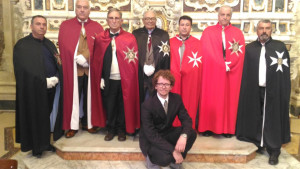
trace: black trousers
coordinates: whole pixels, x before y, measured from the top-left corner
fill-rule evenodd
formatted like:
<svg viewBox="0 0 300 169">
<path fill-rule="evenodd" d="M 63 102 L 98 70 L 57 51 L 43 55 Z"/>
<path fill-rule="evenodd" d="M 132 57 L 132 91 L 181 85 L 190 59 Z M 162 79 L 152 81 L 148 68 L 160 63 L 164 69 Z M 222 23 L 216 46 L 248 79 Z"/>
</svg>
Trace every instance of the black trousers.
<svg viewBox="0 0 300 169">
<path fill-rule="evenodd" d="M 175 160 L 173 156 L 173 152 L 169 152 L 156 147 L 156 145 L 151 145 L 148 151 L 148 155 L 152 163 L 161 166 L 166 166 L 170 164 L 171 162 L 175 163 Z M 182 132 L 182 127 L 174 127 L 174 128 L 164 135 L 163 138 L 166 140 L 175 147 L 178 140 Z M 190 150 L 196 139 L 196 132 L 193 130 L 191 130 L 189 136 L 187 140 L 185 151 L 182 154 L 183 158 L 185 158 L 187 154 L 188 151 Z"/>
<path fill-rule="evenodd" d="M 49 111 L 48 115 L 49 113 L 49 117 L 50 117 L 53 107 L 54 99 L 56 91 L 56 87 L 52 87 L 54 88 L 47 89 L 48 101 Z"/>
<path fill-rule="evenodd" d="M 104 96 L 104 104 L 107 114 L 107 125 L 108 132 L 115 134 L 118 133 L 125 133 L 125 119 L 124 106 L 122 89 L 121 84 L 121 80 L 109 80 L 109 86 L 105 86 L 109 88 L 108 95 Z"/>
<path fill-rule="evenodd" d="M 261 119 L 260 128 L 259 126 L 260 131 L 258 131 L 258 135 L 259 139 L 257 140 L 260 140 L 262 135 L 262 130 L 261 132 L 263 119 L 264 104 L 265 94 L 265 89 L 267 88 L 263 87 L 260 87 L 260 95 L 261 111 Z M 280 149 L 282 147 L 271 147 L 264 142 L 264 146 L 265 146 L 267 151 L 269 155 L 273 155 L 278 157 L 279 156 L 281 152 Z M 259 145 L 258 147 L 260 147 Z"/>
<path fill-rule="evenodd" d="M 81 94 L 83 94 L 83 110 L 84 114 L 82 118 L 81 117 L 81 122 L 82 126 L 87 126 L 87 95 L 88 81 L 88 77 L 85 73 L 83 76 L 78 76 L 78 88 L 79 96 L 79 100 L 80 102 Z"/>
</svg>

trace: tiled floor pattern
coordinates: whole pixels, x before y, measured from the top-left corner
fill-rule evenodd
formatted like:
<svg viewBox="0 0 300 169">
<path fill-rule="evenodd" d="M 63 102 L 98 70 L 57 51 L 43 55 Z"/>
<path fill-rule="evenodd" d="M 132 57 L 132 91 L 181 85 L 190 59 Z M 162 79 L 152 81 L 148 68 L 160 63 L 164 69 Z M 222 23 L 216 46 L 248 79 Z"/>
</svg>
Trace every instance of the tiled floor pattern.
<svg viewBox="0 0 300 169">
<path fill-rule="evenodd" d="M 26 165 L 27 169 L 146 169 L 145 161 L 108 161 L 90 160 L 86 161 L 82 160 L 64 160 L 57 156 L 55 153 L 49 152 L 44 153 L 42 158 L 40 159 L 32 156 L 30 152 L 24 153 L 21 152 L 16 154 L 13 158 L 19 160 L 19 169 L 24 169 Z M 268 158 L 268 154 L 257 154 L 256 158 L 245 164 L 221 163 L 211 163 L 189 162 L 183 162 L 183 169 L 300 169 L 300 163 L 293 157 L 287 153 L 284 149 L 279 159 L 279 164 L 275 166 L 270 166 L 267 162 Z"/>
<path fill-rule="evenodd" d="M 140 161 L 86 161 L 82 160 L 76 161 L 72 160 L 68 161 L 62 159 L 55 154 L 56 153 L 46 152 L 43 156 L 43 158 L 39 159 L 31 156 L 31 152 L 19 152 L 20 146 L 14 142 L 14 123 L 15 119 L 14 113 L 0 111 L 0 158 L 10 158 L 17 159 L 19 163 L 19 169 L 25 169 L 25 166 L 30 169 L 41 169 L 45 168 L 58 169 L 75 169 L 88 168 L 95 169 L 99 168 L 108 169 L 127 169 L 125 168 L 134 169 L 140 169 L 146 168 L 144 162 Z M 267 164 L 268 156 L 267 154 L 263 155 L 258 154 L 255 159 L 245 164 L 217 163 L 206 163 L 188 162 L 183 164 L 183 168 L 188 169 L 209 168 L 222 169 L 220 168 L 231 169 L 238 169 L 243 168 L 247 169 L 254 168 L 266 168 L 270 169 L 274 168 L 291 169 L 300 169 L 300 163 L 294 157 L 299 158 L 299 154 L 295 154 L 295 152 L 299 152 L 299 135 L 292 135 L 292 142 L 284 146 L 284 149 L 280 157 L 280 161 L 279 165 L 275 166 L 271 166 Z M 290 153 L 286 153 L 285 149 L 286 150 Z M 293 153 L 293 156 L 289 155 Z"/>
</svg>

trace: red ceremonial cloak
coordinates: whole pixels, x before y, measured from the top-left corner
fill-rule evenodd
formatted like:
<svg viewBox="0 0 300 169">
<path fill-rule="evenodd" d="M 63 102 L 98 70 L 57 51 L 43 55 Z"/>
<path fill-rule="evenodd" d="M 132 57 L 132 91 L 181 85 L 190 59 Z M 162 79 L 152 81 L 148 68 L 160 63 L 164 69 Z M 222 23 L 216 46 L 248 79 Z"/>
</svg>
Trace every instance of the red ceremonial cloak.
<svg viewBox="0 0 300 169">
<path fill-rule="evenodd" d="M 226 42 L 226 48 L 225 52 L 226 58 L 226 62 L 232 62 L 229 65 L 230 71 L 226 72 L 225 61 L 223 57 L 222 34 L 222 26 L 218 24 L 217 25 L 206 28 L 203 33 L 201 39 L 203 61 L 202 68 L 202 84 L 199 119 L 199 125 L 198 129 L 200 133 L 209 130 L 217 134 L 235 134 L 235 129 L 239 96 L 245 49 L 245 42 L 243 34 L 241 30 L 231 25 L 226 26 L 224 30 Z"/>
<path fill-rule="evenodd" d="M 70 130 L 70 125 L 72 112 L 73 98 L 73 89 L 74 85 L 73 83 L 74 79 L 73 75 L 74 75 L 73 67 L 74 59 L 74 53 L 79 39 L 82 26 L 76 17 L 75 18 L 62 22 L 59 32 L 58 43 L 62 62 L 63 72 L 63 95 L 64 93 L 63 102 L 64 106 L 63 107 L 63 130 Z M 90 56 L 94 55 L 93 54 L 94 42 L 95 36 L 99 33 L 103 31 L 103 29 L 101 25 L 95 21 L 89 20 L 84 24 L 87 40 L 88 45 L 90 52 Z M 100 126 L 100 117 L 98 112 L 92 112 L 91 122 L 93 126 Z"/>
<path fill-rule="evenodd" d="M 119 35 L 115 37 L 115 40 L 118 64 L 121 78 L 121 82 L 124 105 L 125 118 L 126 128 L 126 133 L 134 133 L 137 128 L 140 128 L 140 110 L 139 97 L 138 74 L 138 50 L 136 41 L 135 37 L 131 34 L 121 29 Z M 93 91 L 91 96 L 93 101 L 91 107 L 93 112 L 100 112 L 100 127 L 106 127 L 106 114 L 103 108 L 103 104 L 102 99 L 100 88 L 100 84 L 102 73 L 104 55 L 108 46 L 112 40 L 109 35 L 109 28 L 103 32 L 97 35 L 95 42 L 95 49 L 93 57 L 91 59 L 91 90 Z"/>
<path fill-rule="evenodd" d="M 192 119 L 193 124 L 192 126 L 195 130 L 195 122 L 197 113 L 199 106 L 200 101 L 201 79 L 202 63 L 201 59 L 202 59 L 201 51 L 200 40 L 196 39 L 195 37 L 191 36 L 184 42 L 185 48 L 182 60 L 181 67 L 180 62 L 179 47 L 182 45 L 182 41 L 177 36 L 170 39 L 170 50 L 171 58 L 170 69 L 175 78 L 175 83 L 172 92 L 179 94 L 182 98 L 185 107 L 189 115 Z M 180 122 L 177 117 L 173 124 L 175 126 L 181 126 Z"/>
</svg>

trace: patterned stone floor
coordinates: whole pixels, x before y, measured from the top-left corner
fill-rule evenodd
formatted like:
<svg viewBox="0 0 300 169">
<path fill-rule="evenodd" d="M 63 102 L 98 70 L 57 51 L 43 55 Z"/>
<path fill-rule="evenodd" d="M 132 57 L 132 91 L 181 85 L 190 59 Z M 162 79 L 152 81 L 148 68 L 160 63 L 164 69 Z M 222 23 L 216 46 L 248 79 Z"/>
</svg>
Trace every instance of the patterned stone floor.
<svg viewBox="0 0 300 169">
<path fill-rule="evenodd" d="M 122 169 L 126 168 L 133 169 L 140 169 L 146 168 L 143 161 L 87 161 L 82 160 L 78 161 L 72 160 L 68 161 L 60 158 L 55 153 L 47 152 L 43 154 L 43 158 L 39 159 L 31 156 L 31 152 L 19 152 L 20 148 L 19 144 L 16 144 L 14 140 L 14 131 L 15 115 L 13 112 L 5 111 L 0 111 L 0 158 L 5 159 L 10 158 L 18 160 L 19 165 L 19 169 L 24 169 L 26 165 L 27 169 L 49 169 L 47 168 L 56 169 L 70 169 L 92 168 L 115 169 Z M 295 159 L 298 158 L 299 160 L 299 135 L 292 135 L 292 142 L 284 146 L 284 148 L 280 157 L 280 161 L 279 165 L 275 166 L 270 166 L 267 162 L 268 158 L 267 154 L 262 155 L 258 154 L 255 159 L 245 164 L 219 163 L 207 163 L 187 162 L 183 164 L 183 168 L 187 169 L 210 168 L 220 169 L 223 168 L 227 169 L 252 168 L 267 168 L 271 169 L 274 168 L 293 169 L 300 168 L 300 163 Z"/>
<path fill-rule="evenodd" d="M 49 152 L 44 153 L 42 158 L 38 159 L 32 156 L 30 152 L 24 153 L 21 152 L 16 154 L 13 158 L 18 160 L 19 164 L 19 169 L 24 169 L 26 165 L 27 169 L 146 169 L 146 165 L 144 161 L 107 161 L 91 160 L 87 161 L 81 160 L 64 160 L 57 156 L 55 153 Z M 183 169 L 267 169 L 300 169 L 300 163 L 295 158 L 290 155 L 283 149 L 279 159 L 279 164 L 275 166 L 271 166 L 267 163 L 268 159 L 268 154 L 257 154 L 256 158 L 245 164 L 223 163 L 211 163 L 189 162 L 183 162 Z M 164 168 L 169 168 L 168 166 Z"/>
</svg>

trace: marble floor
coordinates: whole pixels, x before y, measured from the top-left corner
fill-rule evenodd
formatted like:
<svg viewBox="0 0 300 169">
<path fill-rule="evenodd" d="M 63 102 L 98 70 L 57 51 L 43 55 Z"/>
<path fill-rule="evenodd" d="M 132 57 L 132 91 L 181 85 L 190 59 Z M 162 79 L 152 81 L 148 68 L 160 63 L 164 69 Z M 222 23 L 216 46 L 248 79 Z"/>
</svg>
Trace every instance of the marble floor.
<svg viewBox="0 0 300 169">
<path fill-rule="evenodd" d="M 19 160 L 19 169 L 25 168 L 25 166 L 29 169 L 146 169 L 146 165 L 144 161 L 115 161 L 83 160 L 64 160 L 57 156 L 55 153 L 49 152 L 44 153 L 42 158 L 40 159 L 33 157 L 30 152 L 24 153 L 21 152 L 16 154 L 13 158 Z M 245 164 L 223 163 L 212 163 L 190 162 L 183 162 L 183 168 L 186 169 L 247 169 L 300 169 L 300 163 L 295 158 L 290 155 L 283 149 L 279 159 L 279 164 L 275 166 L 270 166 L 267 162 L 268 158 L 268 154 L 257 154 L 256 158 Z"/>
<path fill-rule="evenodd" d="M 10 158 L 18 160 L 19 169 L 69 169 L 95 169 L 99 168 L 104 169 L 142 169 L 146 168 L 144 161 L 112 161 L 90 160 L 64 160 L 55 153 L 49 152 L 45 152 L 41 159 L 32 156 L 30 152 L 20 152 L 19 149 L 20 149 L 18 144 L 14 143 L 14 113 L 12 112 L 0 111 L 0 158 Z M 207 168 L 220 169 L 222 168 L 227 169 L 247 169 L 258 168 L 256 169 L 264 168 L 273 169 L 277 168 L 284 169 L 300 169 L 300 163 L 297 159 L 299 152 L 299 138 L 297 134 L 292 137 L 292 142 L 284 146 L 282 150 L 282 154 L 280 155 L 279 162 L 278 166 L 271 166 L 267 163 L 268 159 L 267 153 L 263 154 L 257 154 L 255 158 L 247 163 L 244 164 L 240 163 L 216 163 L 194 162 L 187 162 L 183 163 L 183 169 L 190 169 Z M 68 140 L 72 142 L 72 138 Z M 87 137 L 89 135 L 87 132 Z"/>
</svg>

